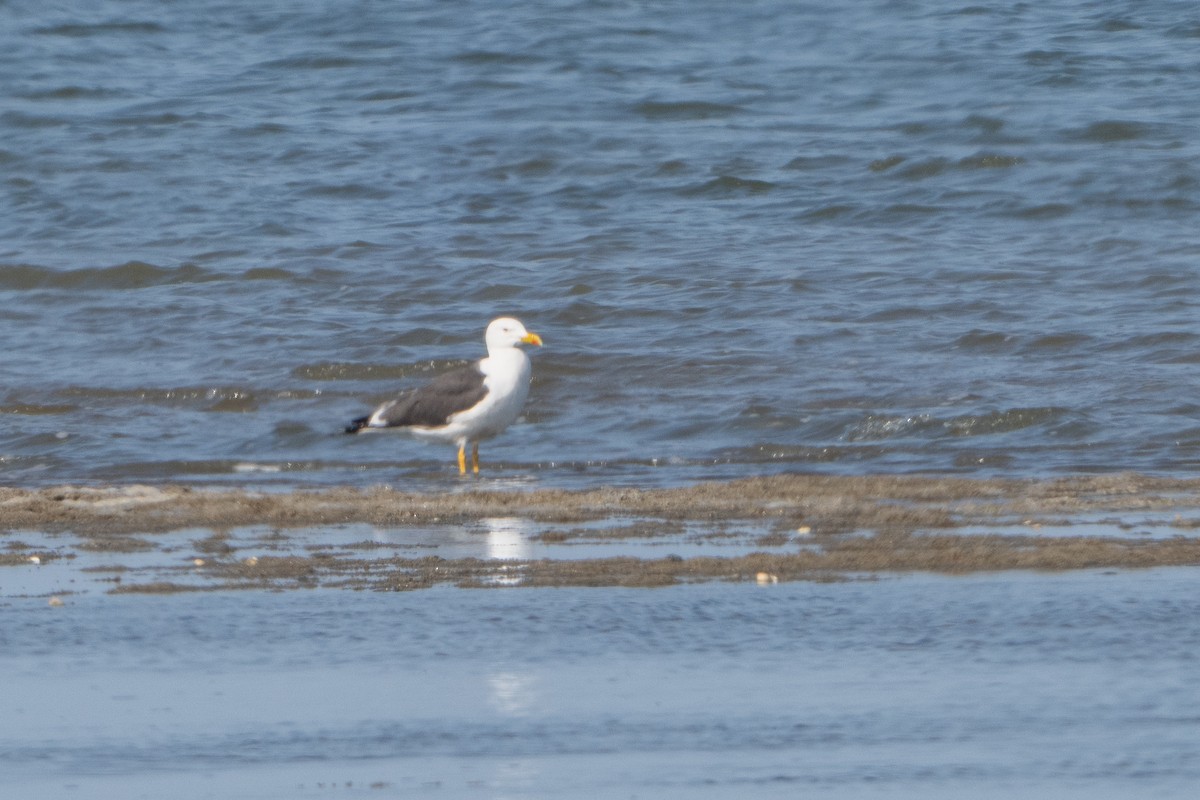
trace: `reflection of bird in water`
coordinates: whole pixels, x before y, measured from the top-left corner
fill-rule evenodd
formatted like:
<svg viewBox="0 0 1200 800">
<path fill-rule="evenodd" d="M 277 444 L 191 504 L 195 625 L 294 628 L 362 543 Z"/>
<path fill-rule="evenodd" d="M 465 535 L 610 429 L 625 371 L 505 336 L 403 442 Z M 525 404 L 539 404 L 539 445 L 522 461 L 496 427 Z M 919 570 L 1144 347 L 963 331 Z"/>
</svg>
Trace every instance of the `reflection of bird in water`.
<svg viewBox="0 0 1200 800">
<path fill-rule="evenodd" d="M 481 521 L 486 533 L 487 558 L 495 560 L 518 562 L 512 565 L 501 565 L 492 581 L 499 585 L 517 585 L 523 582 L 525 566 L 521 563 L 531 557 L 532 551 L 529 525 L 527 521 L 520 518 L 487 518 Z"/>
<path fill-rule="evenodd" d="M 502 317 L 490 322 L 485 335 L 488 355 L 471 365 L 442 374 L 430 383 L 384 403 L 371 414 L 354 420 L 346 429 L 347 433 L 380 430 L 402 430 L 424 439 L 457 444 L 460 475 L 466 472 L 465 447 L 470 442 L 473 473 L 479 471 L 478 450 L 480 441 L 497 436 L 518 417 L 528 394 L 531 371 L 530 359 L 519 346 L 523 344 L 542 345 L 542 340 L 537 334 L 528 332 L 517 319 Z"/>
<path fill-rule="evenodd" d="M 489 675 L 487 679 L 491 692 L 491 702 L 501 712 L 513 715 L 522 715 L 530 712 L 537 698 L 535 678 L 529 674 L 510 672 L 503 672 Z"/>
</svg>

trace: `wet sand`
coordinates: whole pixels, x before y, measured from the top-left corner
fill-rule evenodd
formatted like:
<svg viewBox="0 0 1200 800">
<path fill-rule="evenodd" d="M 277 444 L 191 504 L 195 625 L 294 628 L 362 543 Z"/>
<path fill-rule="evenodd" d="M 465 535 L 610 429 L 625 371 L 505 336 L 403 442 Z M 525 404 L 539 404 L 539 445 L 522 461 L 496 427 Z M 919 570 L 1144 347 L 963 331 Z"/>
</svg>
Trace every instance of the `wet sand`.
<svg viewBox="0 0 1200 800">
<path fill-rule="evenodd" d="M 70 559 L 77 569 L 105 572 L 114 592 L 170 592 L 221 589 L 345 588 L 394 591 L 448 584 L 471 587 L 544 586 L 660 586 L 692 581 L 735 580 L 768 583 L 795 580 L 842 580 L 884 573 L 919 571 L 951 573 L 1004 570 L 1055 570 L 1200 565 L 1200 481 L 1119 474 L 1046 480 L 982 480 L 912 476 L 777 476 L 654 490 L 607 487 L 581 491 L 547 490 L 516 491 L 466 490 L 427 495 L 380 488 L 269 493 L 174 486 L 61 487 L 35 490 L 0 488 L 0 568 Z M 358 524 L 384 530 L 451 530 L 499 519 L 525 521 L 542 550 L 561 548 L 562 556 L 532 558 L 450 557 L 404 553 L 377 541 L 344 542 L 344 527 Z M 621 541 L 672 544 L 684 533 L 712 541 L 738 539 L 730 555 L 621 552 Z M 572 545 L 601 540 L 608 549 L 594 557 L 580 557 Z M 251 528 L 271 531 L 250 545 L 232 532 Z M 1100 521 L 1108 535 L 1087 534 Z M 136 567 L 112 562 L 125 553 Z M 95 553 L 107 556 L 102 566 L 91 563 Z"/>
</svg>

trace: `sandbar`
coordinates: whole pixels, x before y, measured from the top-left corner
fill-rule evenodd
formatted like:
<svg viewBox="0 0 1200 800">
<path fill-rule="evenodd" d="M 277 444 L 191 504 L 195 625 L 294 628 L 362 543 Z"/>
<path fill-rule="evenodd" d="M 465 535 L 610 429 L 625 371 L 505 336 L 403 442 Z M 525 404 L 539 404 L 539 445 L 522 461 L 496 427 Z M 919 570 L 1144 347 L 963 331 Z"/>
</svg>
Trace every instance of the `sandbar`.
<svg viewBox="0 0 1200 800">
<path fill-rule="evenodd" d="M 264 492 L 239 488 L 131 485 L 0 488 L 0 568 L 70 562 L 75 570 L 102 576 L 110 592 L 147 594 L 230 589 L 300 589 L 413 590 L 443 584 L 476 588 L 567 586 L 661 586 L 709 580 L 748 581 L 766 585 L 791 580 L 862 580 L 890 573 L 921 571 L 951 574 L 1004 570 L 1117 569 L 1200 565 L 1200 481 L 1121 473 L 1047 479 L 980 479 L 938 476 L 854 476 L 786 475 L 702 483 L 679 488 L 489 489 L 457 484 L 445 492 L 410 492 L 394 487 L 343 487 Z M 538 557 L 499 557 L 456 550 L 449 557 L 437 548 L 441 533 L 477 529 L 493 520 L 519 520 L 538 547 Z M 391 538 L 346 542 L 355 525 L 392 533 Z M 703 554 L 675 554 L 671 545 L 705 543 Z M 580 542 L 603 543 L 591 556 L 581 557 Z M 404 535 L 421 530 L 421 552 Z"/>
</svg>

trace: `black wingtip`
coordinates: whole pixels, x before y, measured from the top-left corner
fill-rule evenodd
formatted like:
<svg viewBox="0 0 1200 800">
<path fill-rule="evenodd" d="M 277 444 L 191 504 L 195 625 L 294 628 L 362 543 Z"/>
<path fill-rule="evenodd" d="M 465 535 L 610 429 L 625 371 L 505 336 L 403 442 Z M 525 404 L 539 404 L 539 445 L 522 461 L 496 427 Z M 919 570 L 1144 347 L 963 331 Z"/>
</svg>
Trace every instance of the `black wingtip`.
<svg viewBox="0 0 1200 800">
<path fill-rule="evenodd" d="M 354 434 L 367 426 L 370 418 L 369 416 L 365 416 L 353 420 L 343 431 L 347 434 Z"/>
</svg>

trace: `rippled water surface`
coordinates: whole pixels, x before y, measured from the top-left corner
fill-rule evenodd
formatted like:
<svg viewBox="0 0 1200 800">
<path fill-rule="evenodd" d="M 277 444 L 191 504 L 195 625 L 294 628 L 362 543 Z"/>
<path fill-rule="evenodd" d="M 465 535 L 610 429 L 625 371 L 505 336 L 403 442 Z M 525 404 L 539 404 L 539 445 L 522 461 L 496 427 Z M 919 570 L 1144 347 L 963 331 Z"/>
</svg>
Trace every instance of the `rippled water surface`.
<svg viewBox="0 0 1200 800">
<path fill-rule="evenodd" d="M 483 449 L 486 486 L 670 485 L 782 471 L 935 472 L 1032 477 L 1119 469 L 1190 476 L 1199 464 L 1200 8 L 1190 2 L 623 2 L 619 0 L 446 2 L 0 1 L 0 482 L 11 485 L 170 481 L 298 487 L 348 483 L 439 489 L 461 486 L 450 449 L 388 437 L 342 437 L 341 425 L 384 397 L 480 354 L 487 320 L 513 313 L 544 338 L 525 419 Z M 11 586 L 0 597 L 0 775 L 21 798 L 661 797 L 1192 797 L 1197 784 L 1194 569 L 1057 576 L 905 577 L 835 584 L 709 585 L 660 590 L 433 590 L 402 595 L 314 591 L 125 596 L 67 592 L 61 607 Z"/>
<path fill-rule="evenodd" d="M 436 590 L 404 594 L 321 592 L 78 597 L 55 609 L 36 598 L 0 605 L 0 765 L 7 791 L 28 800 L 70 797 L 114 798 L 477 797 L 786 797 L 1063 798 L 1191 797 L 1200 774 L 1195 733 L 1197 704 L 1194 570 L 1078 574 L 1053 580 L 1022 574 L 949 579 L 918 576 L 836 584 L 709 585 L 673 590 Z"/>
<path fill-rule="evenodd" d="M 482 352 L 482 327 L 498 313 L 514 313 L 545 338 L 526 418 L 482 453 L 493 478 L 519 484 L 674 483 L 779 470 L 950 471 L 1030 475 L 1117 469 L 1190 474 L 1200 458 L 1195 392 L 1200 188 L 1198 125 L 1200 10 L 1185 2 L 1019 4 L 612 2 L 201 3 L 103 2 L 62 6 L 17 1 L 0 4 L 0 338 L 4 345 L 0 479 L 11 482 L 214 480 L 223 482 L 443 484 L 454 472 L 447 449 L 388 437 L 337 437 L 341 423 L 392 393 Z"/>
</svg>

